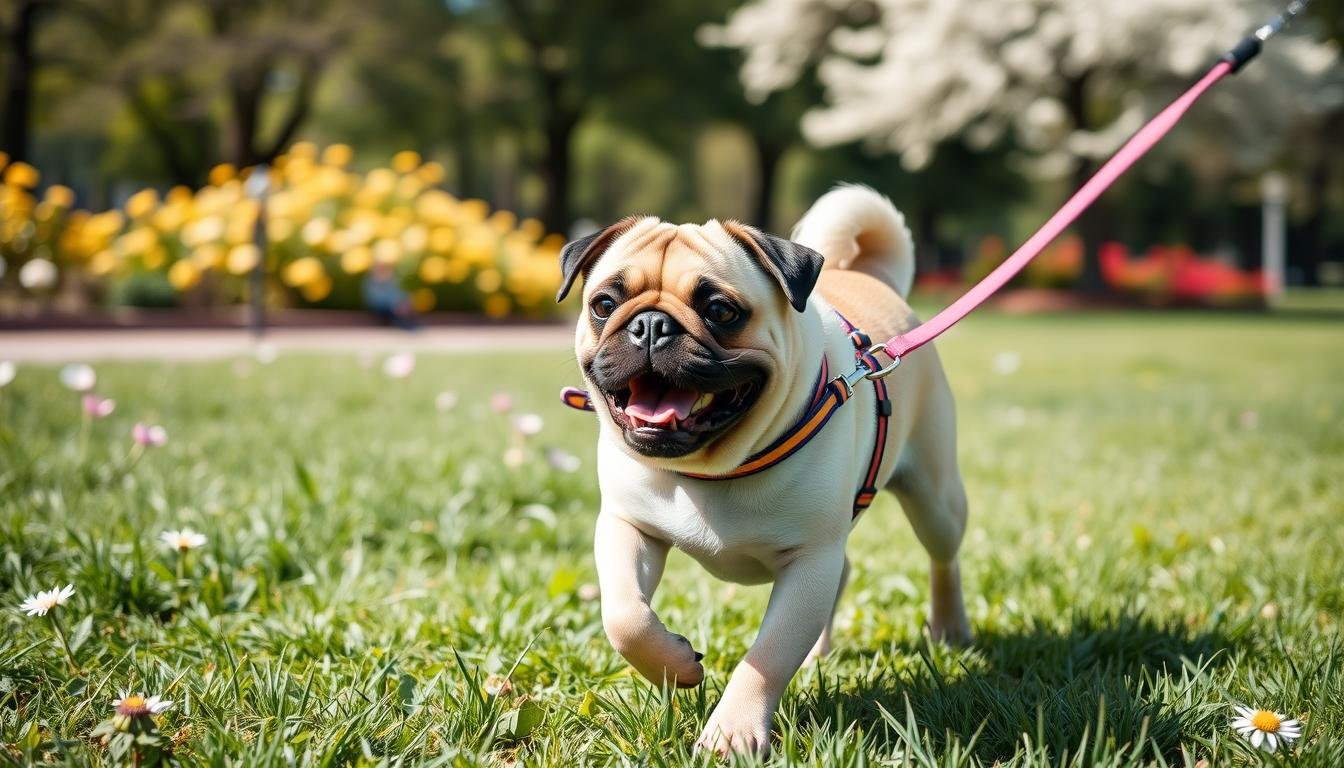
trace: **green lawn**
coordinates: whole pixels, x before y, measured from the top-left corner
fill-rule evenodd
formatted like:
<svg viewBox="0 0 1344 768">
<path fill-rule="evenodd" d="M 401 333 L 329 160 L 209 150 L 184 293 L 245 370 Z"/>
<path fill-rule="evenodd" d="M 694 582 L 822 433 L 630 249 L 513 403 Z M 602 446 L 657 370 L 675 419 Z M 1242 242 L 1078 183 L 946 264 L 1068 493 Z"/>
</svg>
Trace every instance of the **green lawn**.
<svg viewBox="0 0 1344 768">
<path fill-rule="evenodd" d="M 99 365 L 99 390 L 118 404 L 82 441 L 78 401 L 49 368 L 24 367 L 0 398 L 0 761 L 111 764 L 111 756 L 91 735 L 122 690 L 161 694 L 176 703 L 160 719 L 161 735 L 184 765 L 447 764 L 451 765 L 710 764 L 689 748 L 756 628 L 768 591 L 719 583 L 678 554 L 656 600 L 664 619 L 708 654 L 705 686 L 667 698 L 630 674 L 601 633 L 589 536 L 596 509 L 592 416 L 562 409 L 554 393 L 578 378 L 567 354 L 421 358 L 412 377 L 393 381 L 355 356 L 284 355 L 273 363 Z M 850 546 L 856 571 L 838 613 L 836 652 L 819 668 L 800 672 L 778 718 L 772 763 L 846 765 L 1259 765 L 1263 760 L 1229 728 L 1234 702 L 1275 709 L 1305 720 L 1303 741 L 1269 763 L 1336 767 L 1344 758 L 1344 322 L 1231 315 L 1158 314 L 1023 318 L 984 314 L 956 329 L 939 345 L 959 402 L 961 456 L 973 512 L 962 559 L 976 646 L 961 651 L 928 645 L 922 634 L 926 560 L 892 498 L 884 497 L 865 515 Z M 508 421 L 487 406 L 497 389 L 546 419 L 524 471 L 507 470 Z M 59 611 L 79 668 L 72 673 L 47 619 L 24 617 L 17 605 L 32 592 L 73 582 L 77 594 Z M 122 474 L 132 423 L 141 419 L 164 424 L 170 439 Z M 179 566 L 157 536 L 188 525 L 210 539 Z M 578 473 L 550 469 L 540 457 L 550 447 L 582 456 Z M 444 389 L 461 395 L 453 411 L 437 412 L 434 397 Z M 486 695 L 490 675 L 510 675 L 510 691 Z"/>
</svg>

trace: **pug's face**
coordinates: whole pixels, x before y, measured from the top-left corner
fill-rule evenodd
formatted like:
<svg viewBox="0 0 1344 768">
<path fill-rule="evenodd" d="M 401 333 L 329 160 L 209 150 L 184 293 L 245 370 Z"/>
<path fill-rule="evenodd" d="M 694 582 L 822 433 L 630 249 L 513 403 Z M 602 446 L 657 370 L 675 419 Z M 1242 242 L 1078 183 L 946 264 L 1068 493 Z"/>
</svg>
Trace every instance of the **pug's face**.
<svg viewBox="0 0 1344 768">
<path fill-rule="evenodd" d="M 708 458 L 740 454 L 771 424 L 796 377 L 797 319 L 817 278 L 822 257 L 809 249 L 732 222 L 677 226 L 649 217 L 628 219 L 567 246 L 561 256 L 564 285 L 558 296 L 562 299 L 580 273 L 585 274 L 584 307 L 576 332 L 576 352 L 605 428 L 618 431 L 625 445 L 641 457 L 665 460 Z"/>
</svg>

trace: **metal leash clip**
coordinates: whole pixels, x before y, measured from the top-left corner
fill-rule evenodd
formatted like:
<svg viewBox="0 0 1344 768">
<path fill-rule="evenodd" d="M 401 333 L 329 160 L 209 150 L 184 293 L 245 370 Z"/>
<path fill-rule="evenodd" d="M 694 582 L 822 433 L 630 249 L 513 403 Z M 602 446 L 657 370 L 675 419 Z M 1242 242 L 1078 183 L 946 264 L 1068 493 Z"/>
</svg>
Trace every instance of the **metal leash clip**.
<svg viewBox="0 0 1344 768">
<path fill-rule="evenodd" d="M 844 386 L 846 398 L 852 397 L 855 385 L 868 378 L 874 372 L 867 365 L 863 359 L 857 359 L 855 369 L 846 374 L 841 375 L 836 377 L 835 381 L 839 382 Z"/>
<path fill-rule="evenodd" d="M 883 368 L 874 371 L 870 371 L 865 377 L 866 379 L 873 380 L 884 378 L 892 373 L 901 363 L 901 356 L 892 356 L 892 362 Z M 866 352 L 871 356 L 875 356 L 879 352 L 887 354 L 886 348 L 884 344 L 879 343 L 871 345 Z"/>
</svg>

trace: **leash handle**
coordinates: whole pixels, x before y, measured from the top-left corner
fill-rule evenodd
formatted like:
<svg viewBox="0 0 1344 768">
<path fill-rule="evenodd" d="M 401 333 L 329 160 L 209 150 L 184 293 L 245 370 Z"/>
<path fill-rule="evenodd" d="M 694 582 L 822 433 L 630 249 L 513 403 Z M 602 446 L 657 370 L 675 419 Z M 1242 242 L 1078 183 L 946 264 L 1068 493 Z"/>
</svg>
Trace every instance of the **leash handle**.
<svg viewBox="0 0 1344 768">
<path fill-rule="evenodd" d="M 1286 7 L 1284 11 L 1248 35 L 1221 57 L 1221 61 L 1229 63 L 1233 74 L 1238 73 L 1243 66 L 1261 52 L 1264 42 L 1287 26 L 1295 17 L 1304 12 L 1311 0 L 1295 0 Z"/>
</svg>

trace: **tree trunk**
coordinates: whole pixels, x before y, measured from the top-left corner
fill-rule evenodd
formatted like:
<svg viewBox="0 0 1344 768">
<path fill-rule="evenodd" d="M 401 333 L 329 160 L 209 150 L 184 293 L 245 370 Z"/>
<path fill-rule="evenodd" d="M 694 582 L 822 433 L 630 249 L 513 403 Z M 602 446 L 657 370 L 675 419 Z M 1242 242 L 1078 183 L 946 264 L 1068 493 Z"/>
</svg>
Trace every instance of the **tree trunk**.
<svg viewBox="0 0 1344 768">
<path fill-rule="evenodd" d="M 777 182 L 779 163 L 788 147 L 756 135 L 754 141 L 758 164 L 757 171 L 758 176 L 757 195 L 752 221 L 757 227 L 767 232 L 772 231 L 774 193 Z"/>
<path fill-rule="evenodd" d="M 323 66 L 322 57 L 309 55 L 301 60 L 299 78 L 287 113 L 274 137 L 268 145 L 260 147 L 259 136 L 262 103 L 266 94 L 266 82 L 276 63 L 271 59 L 262 59 L 246 69 L 231 74 L 229 84 L 230 117 L 225 135 L 225 157 L 239 169 L 265 163 L 270 163 L 286 148 L 308 117 L 317 83 Z"/>
<path fill-rule="evenodd" d="M 476 197 L 480 195 L 477 178 L 478 170 L 470 120 L 465 108 L 467 101 L 462 92 L 459 71 L 455 70 L 452 77 L 452 85 L 449 91 L 447 109 L 453 112 L 448 126 L 455 158 L 455 193 L 462 198 Z"/>
<path fill-rule="evenodd" d="M 1331 179 L 1332 165 L 1329 150 L 1330 137 L 1339 135 L 1344 129 L 1344 110 L 1337 110 L 1322 119 L 1320 130 L 1320 140 L 1325 151 L 1317 158 L 1308 174 L 1307 194 L 1312 213 L 1303 226 L 1303 248 L 1298 264 L 1303 272 L 1304 282 L 1308 285 L 1319 285 L 1319 264 L 1323 260 L 1326 243 L 1326 227 L 1330 208 L 1328 194 Z"/>
<path fill-rule="evenodd" d="M 546 192 L 546 197 L 541 218 L 548 231 L 567 235 L 571 224 L 570 197 L 570 145 L 579 117 L 577 110 L 569 109 L 562 103 L 561 82 L 558 76 L 547 73 L 542 75 L 542 92 L 545 105 L 545 129 L 546 147 L 541 169 Z"/>
<path fill-rule="evenodd" d="M 29 156 L 29 132 L 31 117 L 32 84 L 35 66 L 32 45 L 39 0 L 20 0 L 12 23 L 5 36 L 5 46 L 10 52 L 8 63 L 5 67 L 4 98 L 3 104 L 5 112 L 0 140 L 0 149 L 7 153 L 12 160 L 26 160 Z"/>
<path fill-rule="evenodd" d="M 251 72 L 234 73 L 229 84 L 229 97 L 230 115 L 225 134 L 225 158 L 238 169 L 254 165 L 259 161 L 254 146 L 259 117 L 262 79 Z"/>
<path fill-rule="evenodd" d="M 263 149 L 254 149 L 254 158 L 256 162 L 271 163 L 289 144 L 307 118 L 310 111 L 317 80 L 321 69 L 321 63 L 314 59 L 308 59 L 303 62 L 299 81 L 289 106 L 289 111 L 270 145 Z M 258 110 L 261 96 L 259 89 L 258 102 Z"/>
<path fill-rule="evenodd" d="M 159 155 L 173 185 L 196 186 L 202 178 L 201 170 L 199 162 L 191 162 L 178 142 L 178 126 L 163 124 L 155 113 L 153 106 L 148 103 L 140 91 L 139 80 L 133 78 L 126 88 L 127 103 L 138 119 Z"/>
<path fill-rule="evenodd" d="M 1108 216 L 1103 199 L 1099 199 L 1078 218 L 1076 225 L 1078 235 L 1082 243 L 1083 253 L 1082 269 L 1077 285 L 1078 290 L 1084 293 L 1099 294 L 1108 292 L 1108 287 L 1101 271 L 1099 251 L 1109 232 Z M 1070 196 L 1082 187 L 1098 169 L 1095 163 L 1084 158 L 1077 158 L 1070 179 Z"/>
<path fill-rule="evenodd" d="M 937 207 L 925 201 L 918 209 L 916 232 L 913 233 L 916 247 L 916 274 L 928 274 L 937 271 L 941 265 L 941 248 L 938 240 L 937 227 L 942 212 Z"/>
<path fill-rule="evenodd" d="M 1107 219 L 1104 199 L 1099 199 L 1077 219 L 1076 227 L 1083 246 L 1083 264 L 1077 287 L 1081 292 L 1096 294 L 1108 292 L 1100 267 L 1099 250 L 1108 233 Z M 1075 130 L 1093 130 L 1088 113 L 1088 73 L 1084 73 L 1068 81 L 1064 98 L 1065 106 L 1070 116 Z M 1096 164 L 1089 158 L 1075 158 L 1068 192 L 1070 196 L 1083 186 L 1097 170 Z"/>
</svg>

